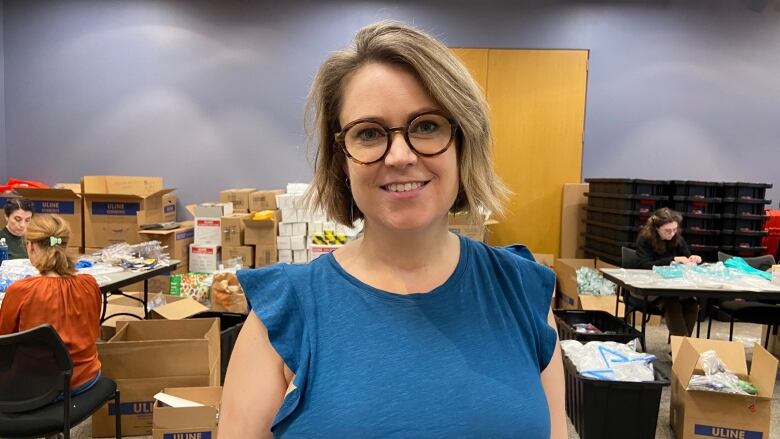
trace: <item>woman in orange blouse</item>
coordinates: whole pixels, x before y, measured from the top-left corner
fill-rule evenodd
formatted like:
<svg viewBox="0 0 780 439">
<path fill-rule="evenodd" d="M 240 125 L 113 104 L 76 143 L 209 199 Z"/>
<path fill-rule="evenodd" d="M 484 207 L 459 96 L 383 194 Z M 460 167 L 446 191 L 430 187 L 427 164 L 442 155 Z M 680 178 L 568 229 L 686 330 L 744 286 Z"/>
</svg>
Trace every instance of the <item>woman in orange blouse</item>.
<svg viewBox="0 0 780 439">
<path fill-rule="evenodd" d="M 77 274 L 73 259 L 67 255 L 66 250 L 70 234 L 70 226 L 59 215 L 34 215 L 25 232 L 27 251 L 31 264 L 38 269 L 41 275 L 16 281 L 9 286 L 0 309 L 0 335 L 22 331 L 47 323 L 53 326 L 69 350 L 74 367 L 71 382 L 72 394 L 78 394 L 90 388 L 99 378 L 101 364 L 97 355 L 96 342 L 98 338 L 101 301 L 101 294 L 95 278 L 90 275 Z"/>
</svg>

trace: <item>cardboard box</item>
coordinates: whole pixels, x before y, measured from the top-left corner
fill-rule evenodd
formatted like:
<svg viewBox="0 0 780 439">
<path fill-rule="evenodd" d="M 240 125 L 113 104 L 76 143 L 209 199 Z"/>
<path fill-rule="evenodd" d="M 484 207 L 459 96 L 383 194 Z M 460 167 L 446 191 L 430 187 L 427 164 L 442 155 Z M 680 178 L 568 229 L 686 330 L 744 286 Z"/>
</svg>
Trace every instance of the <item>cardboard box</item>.
<svg viewBox="0 0 780 439">
<path fill-rule="evenodd" d="M 249 220 L 244 221 L 244 245 L 260 245 L 264 246 L 269 245 L 276 245 L 277 232 L 279 219 L 280 219 L 278 210 L 274 212 L 274 219 L 272 220 L 259 221 Z"/>
<path fill-rule="evenodd" d="M 6 199 L 22 197 L 32 202 L 34 213 L 57 214 L 67 221 L 71 229 L 71 234 L 67 247 L 80 248 L 84 246 L 83 229 L 82 199 L 80 190 L 75 191 L 71 188 L 34 189 L 28 188 L 17 188 L 10 192 L 4 193 L 0 199 L 0 204 L 4 206 Z M 5 227 L 6 223 L 4 215 L 0 215 L 0 228 Z"/>
<path fill-rule="evenodd" d="M 241 263 L 243 268 L 251 268 L 255 266 L 255 247 L 251 246 L 222 246 L 221 258 L 222 264 L 227 267 L 226 261 L 236 258 L 241 258 Z"/>
<path fill-rule="evenodd" d="M 279 250 L 291 250 L 292 248 L 291 243 L 292 237 L 290 236 L 278 236 L 276 239 L 276 245 Z"/>
<path fill-rule="evenodd" d="M 292 263 L 293 261 L 293 255 L 292 250 L 284 250 L 280 249 L 279 251 L 278 249 L 278 262 L 283 263 Z M 311 260 L 311 255 L 310 258 Z"/>
<path fill-rule="evenodd" d="M 264 266 L 273 264 L 278 262 L 277 249 L 275 245 L 259 245 L 255 247 L 255 267 L 258 268 Z"/>
<path fill-rule="evenodd" d="M 672 347 L 672 373 L 670 411 L 670 423 L 677 439 L 714 438 L 770 438 L 771 407 L 778 365 L 778 360 L 757 343 L 753 347 L 752 360 L 749 373 L 746 360 L 744 345 L 740 342 L 677 337 L 673 336 L 671 341 Z M 748 396 L 686 389 L 692 374 L 703 374 L 698 364 L 701 353 L 708 350 L 715 350 L 727 369 L 756 386 L 758 390 L 757 396 Z"/>
<path fill-rule="evenodd" d="M 115 335 L 117 323 L 121 321 L 138 320 L 142 320 L 145 315 L 143 307 L 140 302 L 130 303 L 130 299 L 122 298 L 126 300 L 122 302 L 115 302 L 109 301 L 106 306 L 106 316 L 115 315 L 102 322 L 100 328 L 100 341 L 106 341 Z"/>
<path fill-rule="evenodd" d="M 554 268 L 555 255 L 551 254 L 533 253 L 533 255 L 536 261 L 537 262 L 550 268 Z"/>
<path fill-rule="evenodd" d="M 174 274 L 183 274 L 189 272 L 188 265 L 188 261 L 189 257 L 187 256 L 183 261 L 179 263 L 177 269 L 170 273 L 158 275 L 147 280 L 148 293 L 149 295 L 161 293 L 166 294 L 170 294 L 170 277 Z M 143 280 L 122 288 L 122 292 L 143 292 Z"/>
<path fill-rule="evenodd" d="M 189 267 L 192 272 L 207 273 L 211 273 L 218 270 L 221 259 L 221 247 L 216 245 L 210 245 L 190 244 Z"/>
<path fill-rule="evenodd" d="M 250 212 L 255 212 L 265 210 L 272 210 L 279 209 L 276 200 L 276 196 L 284 193 L 284 190 L 278 189 L 266 190 L 256 191 L 250 194 L 249 207 Z"/>
<path fill-rule="evenodd" d="M 307 250 L 307 236 L 289 236 L 290 245 L 290 249 L 295 250 Z"/>
<path fill-rule="evenodd" d="M 297 209 L 292 208 L 288 209 L 279 209 L 280 215 L 280 221 L 287 223 L 294 223 L 299 221 Z"/>
<path fill-rule="evenodd" d="M 193 243 L 200 245 L 214 245 L 219 246 L 222 242 L 222 218 L 216 218 L 196 217 L 194 223 L 194 236 Z"/>
<path fill-rule="evenodd" d="M 233 205 L 233 212 L 238 213 L 246 213 L 250 211 L 250 196 L 255 192 L 255 188 L 240 188 L 236 189 L 231 189 L 220 191 L 220 202 L 231 202 Z"/>
<path fill-rule="evenodd" d="M 163 393 L 179 398 L 201 404 L 201 406 L 187 407 L 169 406 L 156 399 L 153 409 L 153 424 L 152 435 L 153 439 L 178 439 L 193 438 L 204 439 L 216 438 L 217 430 L 217 422 L 222 391 L 222 387 L 191 387 L 187 388 L 163 388 Z"/>
<path fill-rule="evenodd" d="M 308 250 L 302 249 L 304 250 L 292 250 L 293 262 L 295 264 L 305 264 L 309 262 L 309 255 Z"/>
<path fill-rule="evenodd" d="M 82 190 L 84 202 L 84 247 L 103 247 L 120 242 L 136 243 L 140 241 L 137 228 L 140 224 L 176 221 L 176 210 L 166 212 L 163 202 L 163 197 L 170 202 L 172 189 L 163 189 L 161 177 L 90 176 L 89 176 L 84 176 L 82 180 Z"/>
<path fill-rule="evenodd" d="M 167 304 L 158 306 L 150 310 L 149 315 L 150 319 L 180 320 L 208 310 L 210 309 L 189 296 L 166 296 Z"/>
<path fill-rule="evenodd" d="M 559 296 L 558 307 L 562 309 L 584 309 L 581 302 L 581 297 L 578 292 L 576 274 L 577 269 L 583 267 L 587 267 L 595 269 L 604 268 L 612 268 L 612 265 L 597 259 L 582 259 L 560 258 L 555 261 L 555 265 L 554 269 L 557 277 L 558 285 L 557 291 Z M 611 299 L 612 307 L 610 312 L 614 314 L 615 296 L 605 296 L 607 300 Z"/>
<path fill-rule="evenodd" d="M 583 249 L 584 243 L 585 225 L 584 220 L 586 216 L 586 212 L 584 208 L 587 204 L 587 199 L 583 194 L 588 191 L 589 183 L 572 183 L 563 185 L 563 189 L 561 217 L 561 227 L 560 258 L 584 258 L 584 253 Z"/>
<path fill-rule="evenodd" d="M 181 261 L 186 263 L 189 255 L 189 245 L 194 242 L 194 226 L 192 221 L 184 221 L 179 228 L 167 230 L 142 230 L 138 232 L 143 241 L 148 241 L 155 240 L 160 242 L 162 246 L 166 247 L 166 251 L 170 256 L 171 259 Z"/>
<path fill-rule="evenodd" d="M 486 242 L 488 233 L 488 227 L 498 223 L 496 220 L 488 219 L 481 223 L 475 223 L 468 215 L 462 214 L 448 214 L 448 227 L 451 232 L 464 236 L 466 236 L 474 240 Z"/>
<path fill-rule="evenodd" d="M 309 246 L 309 261 L 313 260 L 327 253 L 329 253 L 344 245 L 317 245 L 313 244 Z M 280 253 L 280 262 L 281 260 L 281 251 Z"/>
<path fill-rule="evenodd" d="M 150 435 L 152 431 L 153 396 L 165 388 L 201 386 L 218 386 L 220 382 L 220 319 L 186 319 L 182 320 L 157 320 L 123 321 L 118 323 L 116 333 L 108 342 L 98 343 L 98 354 L 102 364 L 101 374 L 116 381 L 122 396 L 121 406 L 123 435 L 130 436 Z M 93 437 L 115 437 L 113 412 L 117 409 L 113 403 L 108 403 L 92 416 Z"/>
<path fill-rule="evenodd" d="M 244 221 L 250 218 L 250 214 L 235 213 L 229 216 L 225 216 L 221 218 L 221 245 L 235 247 L 244 245 Z"/>
</svg>

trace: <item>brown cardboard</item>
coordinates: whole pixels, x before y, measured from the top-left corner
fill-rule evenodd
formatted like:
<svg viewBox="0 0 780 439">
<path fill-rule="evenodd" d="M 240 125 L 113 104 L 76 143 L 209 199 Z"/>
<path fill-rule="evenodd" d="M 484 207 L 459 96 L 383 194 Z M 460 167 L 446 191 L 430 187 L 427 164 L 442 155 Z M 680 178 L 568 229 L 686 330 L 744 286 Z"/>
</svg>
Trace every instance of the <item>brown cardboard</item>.
<svg viewBox="0 0 780 439">
<path fill-rule="evenodd" d="M 142 224 L 172 221 L 176 219 L 176 210 L 166 212 L 163 199 L 170 201 L 172 189 L 162 189 L 162 177 L 85 176 L 81 179 L 84 202 L 84 247 L 103 247 L 120 242 L 139 243 L 138 226 Z"/>
<path fill-rule="evenodd" d="M 220 327 L 218 319 L 186 319 L 178 320 L 118 321 L 116 334 L 107 342 L 98 343 L 98 354 L 102 364 L 101 374 L 116 381 L 122 394 L 122 429 L 125 436 L 151 435 L 152 429 L 152 417 L 153 395 L 168 387 L 218 386 L 220 381 Z M 106 404 L 92 417 L 93 437 L 115 437 L 113 416 L 109 416 L 109 407 L 113 414 L 113 404 Z"/>
<path fill-rule="evenodd" d="M 179 228 L 167 230 L 141 230 L 138 232 L 142 241 L 148 241 L 155 240 L 160 242 L 162 246 L 166 247 L 166 251 L 172 259 L 178 260 L 186 263 L 189 255 L 189 246 L 194 240 L 194 227 L 192 221 L 182 221 Z"/>
<path fill-rule="evenodd" d="M 259 268 L 268 265 L 274 264 L 278 262 L 278 257 L 276 245 L 259 245 L 255 246 L 255 255 L 254 264 L 256 268 Z"/>
<path fill-rule="evenodd" d="M 233 211 L 236 213 L 246 213 L 250 211 L 250 195 L 255 192 L 255 188 L 240 188 L 236 189 L 231 189 L 220 191 L 220 202 L 233 202 Z"/>
<path fill-rule="evenodd" d="M 142 320 L 144 316 L 142 303 L 137 300 L 120 295 L 112 295 L 108 298 L 107 311 L 106 315 L 110 316 L 117 313 L 125 313 L 125 315 L 119 315 L 108 319 L 101 324 L 101 340 L 106 341 L 115 335 L 117 323 L 121 321 Z M 150 318 L 166 318 L 170 319 L 185 318 L 197 312 L 205 310 L 201 309 L 190 314 L 182 313 L 180 310 L 185 307 L 178 307 L 172 304 L 182 301 L 185 297 L 173 296 L 164 293 L 161 297 L 167 304 L 158 306 L 155 310 L 162 310 L 155 312 L 154 310 L 150 312 Z M 144 296 L 142 292 L 133 292 L 124 294 L 140 299 Z M 158 295 L 149 293 L 148 297 L 150 302 L 154 300 Z"/>
<path fill-rule="evenodd" d="M 250 212 L 256 212 L 264 210 L 275 210 L 279 208 L 276 201 L 276 195 L 282 194 L 286 191 L 279 189 L 275 189 L 273 190 L 262 190 L 256 191 L 250 194 L 249 207 Z"/>
<path fill-rule="evenodd" d="M 235 213 L 229 216 L 223 216 L 221 219 L 221 245 L 226 246 L 236 247 L 244 245 L 244 221 L 248 219 L 251 215 L 247 214 Z"/>
<path fill-rule="evenodd" d="M 551 254 L 533 253 L 534 258 L 537 262 L 550 268 L 554 268 L 555 255 Z"/>
<path fill-rule="evenodd" d="M 33 205 L 33 212 L 38 213 L 57 214 L 67 221 L 71 229 L 71 235 L 68 243 L 68 247 L 72 247 L 79 248 L 84 246 L 83 235 L 83 220 L 81 190 L 75 191 L 69 188 L 34 189 L 30 188 L 17 188 L 10 192 L 0 195 L 3 198 L 11 198 L 22 197 L 31 201 Z M 4 215 L 0 215 L 0 227 L 5 227 L 5 219 Z"/>
<path fill-rule="evenodd" d="M 778 365 L 778 360 L 757 343 L 753 347 L 753 358 L 749 373 L 745 356 L 744 345 L 740 342 L 677 337 L 673 336 L 671 341 L 673 358 L 670 409 L 670 423 L 677 439 L 693 439 L 703 437 L 744 438 L 770 438 L 771 405 Z M 702 374 L 699 364 L 700 354 L 708 350 L 715 350 L 727 368 L 741 378 L 753 383 L 759 389 L 756 396 L 748 396 L 686 389 L 692 373 Z"/>
<path fill-rule="evenodd" d="M 561 225 L 560 258 L 584 258 L 584 253 L 582 249 L 584 242 L 585 226 L 584 221 L 586 213 L 584 208 L 587 204 L 587 199 L 583 194 L 588 191 L 589 183 L 571 183 L 563 185 L 562 206 L 561 215 Z"/>
<path fill-rule="evenodd" d="M 155 401 L 153 408 L 153 426 L 152 435 L 153 439 L 196 438 L 216 438 L 217 428 L 217 419 L 221 399 L 222 387 L 192 387 L 188 388 L 163 388 L 164 393 L 198 403 L 203 405 L 198 407 L 175 407 L 167 406 L 159 401 Z"/>
<path fill-rule="evenodd" d="M 176 296 L 169 296 L 177 299 L 152 309 L 149 314 L 149 318 L 154 319 L 181 320 L 201 312 L 208 311 L 209 309 L 189 296 L 184 297 Z"/>
<path fill-rule="evenodd" d="M 227 267 L 226 261 L 236 258 L 241 258 L 241 263 L 243 268 L 251 268 L 255 266 L 255 246 L 222 246 L 221 263 Z"/>
<path fill-rule="evenodd" d="M 208 245 L 190 244 L 189 267 L 192 272 L 209 273 L 216 271 L 218 269 L 221 262 L 221 247 L 214 245 Z"/>
<path fill-rule="evenodd" d="M 130 320 L 139 320 L 144 318 L 144 310 L 140 303 L 135 302 L 135 304 L 123 302 L 121 304 L 109 301 L 106 307 L 107 309 L 106 316 L 113 315 L 119 313 L 126 313 L 109 318 L 102 323 L 100 329 L 100 339 L 104 341 L 109 339 L 115 335 L 116 330 L 116 326 L 119 321 Z"/>
<path fill-rule="evenodd" d="M 245 220 L 244 223 L 245 228 L 244 233 L 244 245 L 276 245 L 276 240 L 278 227 L 278 223 L 280 220 L 280 214 L 278 210 L 274 210 L 274 220 L 257 221 L 251 220 Z"/>
<path fill-rule="evenodd" d="M 170 278 L 171 274 L 183 274 L 189 272 L 188 255 L 183 261 L 178 264 L 178 268 L 171 273 L 158 275 L 147 280 L 148 293 L 150 296 L 154 293 L 159 293 L 168 294 L 170 291 Z M 144 285 L 143 281 L 137 282 L 122 288 L 122 292 L 143 292 Z"/>
</svg>

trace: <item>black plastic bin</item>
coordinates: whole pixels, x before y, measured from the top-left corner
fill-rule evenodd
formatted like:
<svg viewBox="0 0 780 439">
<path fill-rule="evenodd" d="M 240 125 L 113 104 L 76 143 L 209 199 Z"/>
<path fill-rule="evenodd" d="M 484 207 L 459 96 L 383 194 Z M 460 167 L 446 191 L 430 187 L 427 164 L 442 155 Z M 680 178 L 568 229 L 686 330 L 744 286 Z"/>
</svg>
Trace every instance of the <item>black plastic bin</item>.
<svg viewBox="0 0 780 439">
<path fill-rule="evenodd" d="M 673 196 L 672 208 L 675 210 L 684 214 L 714 214 L 719 212 L 719 207 L 721 203 L 721 199 L 715 197 L 707 198 L 684 196 Z"/>
<path fill-rule="evenodd" d="M 727 214 L 750 215 L 763 215 L 765 212 L 765 205 L 770 204 L 772 200 L 758 199 L 723 198 L 722 209 L 722 213 Z"/>
<path fill-rule="evenodd" d="M 203 311 L 188 318 L 220 318 L 220 345 L 221 383 L 224 384 L 224 382 L 229 361 L 233 348 L 247 315 L 238 313 L 211 311 Z"/>
<path fill-rule="evenodd" d="M 590 341 L 613 341 L 621 343 L 627 343 L 637 338 L 642 339 L 642 333 L 620 319 L 605 311 L 587 310 L 553 310 L 560 340 L 573 339 L 584 343 Z M 574 324 L 591 324 L 603 332 L 600 334 L 589 334 L 576 332 Z"/>
<path fill-rule="evenodd" d="M 692 254 L 700 256 L 704 262 L 718 262 L 717 253 L 720 247 L 717 245 L 689 244 L 689 248 Z"/>
<path fill-rule="evenodd" d="M 680 196 L 700 198 L 713 198 L 720 197 L 721 183 L 715 182 L 692 181 L 688 180 L 684 181 L 680 180 L 671 180 L 672 196 Z"/>
<path fill-rule="evenodd" d="M 639 227 L 633 226 L 620 226 L 588 220 L 586 220 L 586 233 L 593 236 L 597 236 L 617 241 L 636 242 Z"/>
<path fill-rule="evenodd" d="M 621 258 L 621 247 L 630 247 L 634 245 L 634 242 L 624 241 L 618 241 L 594 235 L 585 234 L 585 247 L 594 250 L 612 255 L 617 256 L 618 260 Z"/>
<path fill-rule="evenodd" d="M 727 230 L 750 231 L 763 230 L 765 222 L 769 217 L 768 215 L 736 214 L 723 214 L 721 217 L 721 225 L 722 229 Z"/>
<path fill-rule="evenodd" d="M 588 178 L 584 181 L 589 184 L 589 191 L 595 193 L 629 194 L 644 195 L 662 195 L 666 196 L 668 193 L 668 181 L 660 180 L 627 179 L 619 178 Z"/>
<path fill-rule="evenodd" d="M 566 411 L 581 439 L 653 439 L 655 435 L 662 390 L 669 385 L 669 379 L 655 368 L 655 381 L 647 382 L 625 382 L 598 380 L 580 375 L 569 358 L 564 356 L 564 363 L 566 398 Z"/>
<path fill-rule="evenodd" d="M 620 266 L 622 260 L 622 256 L 610 253 L 603 252 L 598 250 L 594 250 L 586 246 L 583 248 L 586 258 L 598 258 L 613 265 Z"/>
<path fill-rule="evenodd" d="M 734 182 L 722 183 L 722 197 L 727 198 L 750 199 L 762 199 L 765 197 L 767 188 L 772 188 L 773 185 L 769 183 L 756 183 Z"/>
<path fill-rule="evenodd" d="M 687 213 L 684 217 L 683 221 L 686 230 L 716 230 L 721 228 L 721 214 L 705 214 Z"/>
<path fill-rule="evenodd" d="M 682 234 L 686 242 L 691 245 L 717 246 L 720 242 L 720 230 L 695 230 L 685 229 Z"/>
<path fill-rule="evenodd" d="M 747 257 L 753 257 L 762 255 L 767 253 L 767 247 L 764 246 L 748 247 L 722 246 L 719 249 L 723 252 L 728 254 L 732 256 Z"/>
<path fill-rule="evenodd" d="M 723 230 L 721 233 L 721 246 L 740 247 L 760 247 L 762 244 L 762 238 L 768 234 L 767 230 L 749 231 L 745 231 Z"/>
<path fill-rule="evenodd" d="M 641 213 L 652 212 L 666 204 L 669 198 L 661 195 L 645 195 L 623 194 L 598 193 L 594 192 L 586 192 L 585 194 L 588 198 L 588 206 L 593 207 L 620 210 L 636 211 Z"/>
<path fill-rule="evenodd" d="M 617 226 L 627 226 L 642 227 L 653 212 L 642 212 L 627 210 L 618 210 L 586 206 L 586 216 L 587 220 L 606 224 L 611 224 Z"/>
</svg>

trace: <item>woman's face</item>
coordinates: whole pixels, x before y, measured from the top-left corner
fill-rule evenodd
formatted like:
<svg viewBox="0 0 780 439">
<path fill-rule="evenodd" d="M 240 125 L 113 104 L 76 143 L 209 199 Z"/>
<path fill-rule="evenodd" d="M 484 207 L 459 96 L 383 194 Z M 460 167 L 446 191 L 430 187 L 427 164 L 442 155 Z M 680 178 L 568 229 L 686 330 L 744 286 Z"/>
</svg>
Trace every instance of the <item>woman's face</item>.
<svg viewBox="0 0 780 439">
<path fill-rule="evenodd" d="M 376 163 L 365 165 L 357 164 L 346 158 L 345 169 L 350 181 L 351 191 L 356 204 L 365 216 L 366 223 L 396 230 L 416 230 L 440 223 L 446 223 L 446 215 L 456 199 L 459 186 L 456 145 L 452 146 L 443 153 L 432 157 L 420 157 L 412 151 L 401 133 L 392 133 L 390 149 L 384 159 Z M 357 70 L 348 80 L 344 88 L 339 122 L 342 127 L 358 119 L 371 118 L 388 128 L 405 126 L 412 116 L 429 110 L 443 110 L 427 93 L 414 74 L 403 68 L 388 64 L 370 63 Z"/>
<path fill-rule="evenodd" d="M 6 217 L 7 223 L 6 227 L 10 232 L 12 234 L 20 237 L 24 236 L 24 234 L 28 225 L 31 220 L 33 213 L 29 211 L 26 211 L 21 209 L 17 209 Z"/>
<path fill-rule="evenodd" d="M 662 239 L 667 241 L 672 239 L 676 234 L 678 230 L 678 224 L 675 220 L 673 222 L 665 224 L 661 226 L 656 229 L 659 235 Z"/>
</svg>

